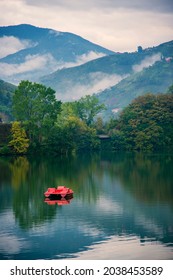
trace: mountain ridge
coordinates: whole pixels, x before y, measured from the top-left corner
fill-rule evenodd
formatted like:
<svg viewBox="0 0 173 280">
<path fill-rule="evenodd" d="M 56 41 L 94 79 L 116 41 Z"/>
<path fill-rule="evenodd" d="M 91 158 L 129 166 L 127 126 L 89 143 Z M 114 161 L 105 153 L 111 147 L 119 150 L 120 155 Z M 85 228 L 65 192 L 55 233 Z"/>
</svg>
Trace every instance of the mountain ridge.
<svg viewBox="0 0 173 280">
<path fill-rule="evenodd" d="M 125 79 L 130 75 L 134 74 L 143 70 L 143 69 L 151 66 L 158 61 L 164 60 L 167 56 L 169 57 L 173 57 L 173 41 L 167 42 L 152 48 L 147 48 L 139 52 L 127 53 L 117 53 L 92 60 L 79 66 L 58 70 L 46 76 L 40 78 L 39 81 L 47 86 L 51 86 L 56 90 L 57 94 L 57 98 L 60 98 L 64 101 L 73 100 L 75 97 L 78 98 L 85 94 L 92 94 L 101 92 L 113 86 L 116 86 L 121 80 Z"/>
<path fill-rule="evenodd" d="M 3 120 L 11 119 L 12 116 L 11 115 L 12 97 L 13 94 L 16 88 L 13 84 L 11 84 L 0 79 L 0 118 Z"/>
<path fill-rule="evenodd" d="M 136 52 L 113 52 L 89 41 L 73 33 L 57 31 L 52 29 L 38 27 L 26 24 L 12 26 L 0 27 L 0 40 L 1 44 L 0 55 L 0 79 L 17 85 L 22 79 L 42 83 L 53 88 L 56 92 L 57 99 L 64 101 L 72 101 L 81 98 L 82 96 L 96 94 L 100 101 L 107 105 L 107 109 L 106 114 L 112 115 L 112 111 L 121 110 L 124 106 L 128 105 L 131 100 L 137 96 L 149 92 L 158 93 L 161 91 L 165 92 L 167 88 L 173 84 L 173 70 L 172 66 L 173 56 L 173 41 L 165 42 L 156 46 L 150 47 L 143 49 L 142 46 L 138 46 Z M 5 45 L 9 46 L 5 49 Z"/>
<path fill-rule="evenodd" d="M 12 82 L 19 81 L 24 78 L 33 80 L 41 76 L 48 74 L 59 67 L 62 67 L 66 63 L 76 63 L 80 58 L 84 60 L 92 59 L 92 55 L 96 57 L 112 54 L 114 52 L 89 41 L 73 33 L 57 31 L 52 29 L 44 28 L 40 28 L 30 25 L 25 24 L 13 26 L 0 27 L 0 38 L 1 42 L 5 41 L 6 45 L 8 44 L 16 46 L 16 50 L 12 53 L 8 53 L 0 58 L 0 62 L 5 69 L 5 73 L 1 71 L 0 74 L 1 78 Z"/>
<path fill-rule="evenodd" d="M 137 97 L 144 94 L 148 93 L 159 94 L 166 93 L 168 89 L 173 83 L 173 60 L 167 61 L 163 60 L 157 62 L 153 65 L 147 68 L 145 68 L 141 71 L 133 74 L 119 82 L 118 84 L 108 89 L 107 89 L 96 95 L 101 103 L 104 103 L 107 107 L 107 113 L 113 116 L 113 112 L 116 114 L 133 101 Z"/>
</svg>

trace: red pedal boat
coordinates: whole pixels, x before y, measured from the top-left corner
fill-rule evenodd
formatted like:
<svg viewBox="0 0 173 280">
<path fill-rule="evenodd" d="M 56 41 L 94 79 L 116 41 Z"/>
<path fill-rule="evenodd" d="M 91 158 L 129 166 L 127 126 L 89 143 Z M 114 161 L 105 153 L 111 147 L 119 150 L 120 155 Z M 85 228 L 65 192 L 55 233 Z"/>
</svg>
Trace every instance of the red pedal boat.
<svg viewBox="0 0 173 280">
<path fill-rule="evenodd" d="M 73 190 L 64 186 L 59 186 L 56 188 L 48 188 L 48 190 L 44 193 L 45 197 L 50 198 L 65 198 L 72 197 L 73 195 Z"/>
<path fill-rule="evenodd" d="M 61 206 L 65 205 L 70 204 L 70 203 L 72 199 L 73 198 L 65 199 L 67 198 L 55 199 L 45 198 L 44 202 L 48 204 L 49 205 L 56 205 L 56 204 L 60 206 Z"/>
</svg>

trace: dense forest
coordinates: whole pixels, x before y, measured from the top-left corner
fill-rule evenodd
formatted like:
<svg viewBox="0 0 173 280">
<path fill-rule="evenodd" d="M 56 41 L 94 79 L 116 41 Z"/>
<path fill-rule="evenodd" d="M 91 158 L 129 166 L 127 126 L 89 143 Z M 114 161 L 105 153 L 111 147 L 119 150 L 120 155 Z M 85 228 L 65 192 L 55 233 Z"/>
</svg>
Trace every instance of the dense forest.
<svg viewBox="0 0 173 280">
<path fill-rule="evenodd" d="M 12 118 L 11 111 L 12 101 L 12 97 L 16 88 L 15 86 L 9 83 L 5 82 L 2 80 L 0 80 L 0 117 L 7 118 L 11 119 Z"/>
<path fill-rule="evenodd" d="M 8 142 L 0 148 L 0 154 L 7 154 L 42 153 L 61 154 L 84 150 L 90 151 L 101 148 L 101 141 L 99 135 L 107 135 L 109 138 L 109 148 L 112 150 L 142 150 L 153 151 L 167 149 L 171 149 L 173 145 L 173 86 L 170 86 L 166 94 L 154 94 L 150 93 L 136 98 L 127 106 L 123 109 L 118 118 L 113 118 L 104 123 L 101 117 L 101 113 L 105 109 L 105 105 L 100 103 L 95 95 L 83 97 L 77 101 L 63 103 L 56 99 L 54 90 L 41 84 L 35 83 L 28 81 L 22 81 L 15 90 L 12 99 L 12 111 L 14 120 L 11 125 L 11 129 Z"/>
</svg>

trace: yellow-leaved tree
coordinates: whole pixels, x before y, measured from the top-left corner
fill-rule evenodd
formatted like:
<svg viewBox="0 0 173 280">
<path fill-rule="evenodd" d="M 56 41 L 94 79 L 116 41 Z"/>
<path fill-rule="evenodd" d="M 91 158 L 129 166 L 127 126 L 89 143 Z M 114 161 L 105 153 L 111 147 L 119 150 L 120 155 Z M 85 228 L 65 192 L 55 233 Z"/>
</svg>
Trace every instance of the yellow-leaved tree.
<svg viewBox="0 0 173 280">
<path fill-rule="evenodd" d="M 20 122 L 16 121 L 14 122 L 13 122 L 11 130 L 12 135 L 12 139 L 9 143 L 9 146 L 11 146 L 15 152 L 19 154 L 23 154 L 27 152 L 29 145 L 29 139 L 27 137 L 25 130 L 21 127 Z"/>
</svg>

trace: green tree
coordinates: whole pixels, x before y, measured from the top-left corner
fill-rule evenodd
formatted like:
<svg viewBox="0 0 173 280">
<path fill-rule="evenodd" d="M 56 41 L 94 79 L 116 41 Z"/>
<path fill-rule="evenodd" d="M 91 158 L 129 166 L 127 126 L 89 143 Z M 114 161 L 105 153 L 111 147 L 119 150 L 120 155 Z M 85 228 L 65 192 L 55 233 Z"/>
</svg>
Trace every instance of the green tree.
<svg viewBox="0 0 173 280">
<path fill-rule="evenodd" d="M 113 151 L 114 150 L 121 150 L 125 149 L 125 142 L 124 135 L 121 131 L 117 130 L 115 130 L 111 136 L 111 142 Z"/>
<path fill-rule="evenodd" d="M 80 119 L 84 121 L 86 124 L 90 126 L 92 124 L 93 124 L 94 119 L 98 113 L 99 113 L 105 108 L 104 104 L 100 104 L 98 99 L 95 95 L 89 96 L 91 95 L 86 95 L 88 96 L 83 97 L 79 100 L 75 102 L 75 109 L 76 113 Z"/>
<path fill-rule="evenodd" d="M 16 122 L 13 122 L 11 130 L 12 134 L 12 139 L 9 143 L 9 146 L 12 147 L 15 152 L 19 154 L 26 153 L 28 149 L 29 145 L 29 139 L 28 139 L 25 131 L 24 128 L 21 127 L 20 122 L 14 121 Z"/>
<path fill-rule="evenodd" d="M 101 117 L 97 117 L 96 122 L 95 120 L 94 126 L 98 134 L 101 134 L 105 132 L 104 130 L 104 126 L 103 119 Z"/>
<path fill-rule="evenodd" d="M 77 117 L 73 116 L 72 116 L 68 118 L 65 128 L 68 130 L 70 139 L 74 144 L 75 151 L 76 150 L 89 150 L 97 148 L 99 143 L 97 138 L 96 131 L 96 130 L 90 127 L 84 122 Z"/>
<path fill-rule="evenodd" d="M 66 123 L 70 116 L 71 117 L 78 117 L 76 110 L 76 106 L 75 102 L 64 102 L 66 103 L 62 103 L 61 107 L 61 111 L 57 118 L 56 125 L 60 127 L 64 125 L 64 123 Z"/>
<path fill-rule="evenodd" d="M 96 129 L 87 125 L 86 122 L 79 117 L 79 109 L 80 109 L 78 101 L 73 102 L 67 102 L 62 104 L 61 108 L 61 112 L 58 116 L 55 126 L 51 130 L 49 134 L 49 138 L 47 140 L 46 144 L 46 149 L 49 149 L 50 152 L 57 153 L 68 153 L 72 151 L 83 150 L 90 150 L 99 148 L 99 141 L 96 133 Z"/>
<path fill-rule="evenodd" d="M 15 91 L 13 98 L 13 112 L 16 120 L 21 121 L 25 126 L 29 135 L 29 138 L 33 141 L 37 141 L 41 143 L 44 137 L 48 137 L 47 136 L 50 130 L 57 118 L 57 115 L 60 111 L 61 106 L 61 102 L 56 100 L 55 96 L 55 92 L 53 89 L 45 87 L 44 85 L 39 84 L 28 81 L 21 81 L 18 87 Z"/>
<path fill-rule="evenodd" d="M 123 110 L 118 121 L 116 128 L 122 132 L 125 140 L 126 148 L 142 150 L 158 150 L 162 148 L 169 148 L 173 146 L 173 95 L 169 94 L 161 94 L 157 95 L 151 94 L 147 94 L 137 98 L 128 106 Z"/>
</svg>

